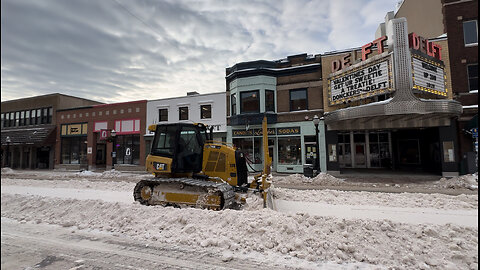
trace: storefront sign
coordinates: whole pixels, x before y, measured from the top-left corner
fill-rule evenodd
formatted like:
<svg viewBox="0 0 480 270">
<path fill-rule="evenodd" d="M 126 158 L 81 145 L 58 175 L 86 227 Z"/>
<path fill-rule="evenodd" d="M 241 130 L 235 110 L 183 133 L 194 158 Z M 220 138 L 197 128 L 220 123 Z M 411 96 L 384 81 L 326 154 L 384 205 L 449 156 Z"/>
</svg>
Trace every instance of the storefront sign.
<svg viewBox="0 0 480 270">
<path fill-rule="evenodd" d="M 87 127 L 88 127 L 87 123 L 78 123 L 76 124 L 72 124 L 62 125 L 61 128 L 61 136 L 79 136 L 86 135 L 87 133 Z"/>
<path fill-rule="evenodd" d="M 268 135 L 285 135 L 296 134 L 300 134 L 300 127 L 290 127 L 286 128 L 268 128 L 267 131 Z M 232 130 L 232 137 L 251 136 L 263 136 L 263 130 L 261 129 L 251 129 L 249 130 Z"/>
<path fill-rule="evenodd" d="M 261 129 L 254 129 L 254 136 L 263 136 L 263 130 Z M 267 130 L 267 134 L 270 135 L 274 135 L 276 134 L 276 130 L 273 128 L 268 128 Z"/>
<path fill-rule="evenodd" d="M 277 134 L 280 135 L 287 135 L 300 134 L 300 127 L 289 127 L 287 128 L 277 128 Z"/>
<path fill-rule="evenodd" d="M 390 56 L 380 61 L 365 65 L 364 63 L 357 64 L 358 67 L 334 77 L 329 78 L 329 99 L 330 105 L 340 104 L 344 102 L 357 100 L 376 95 L 383 94 L 393 91 L 391 80 L 391 71 Z"/>
<path fill-rule="evenodd" d="M 253 130 L 233 130 L 232 132 L 232 136 L 253 136 Z"/>
<path fill-rule="evenodd" d="M 366 44 L 362 46 L 362 61 L 365 61 L 370 53 L 372 53 L 371 49 L 374 44 L 376 44 L 378 54 L 380 54 L 384 52 L 384 44 L 383 42 L 387 40 L 387 36 L 383 36 L 379 38 L 374 40 L 375 41 Z"/>
<path fill-rule="evenodd" d="M 365 61 L 368 57 L 368 55 L 372 53 L 372 48 L 375 43 L 377 50 L 377 54 L 381 54 L 384 52 L 385 48 L 384 43 L 387 39 L 387 38 L 388 37 L 384 36 L 362 46 L 362 61 Z M 352 61 L 351 60 L 351 55 L 352 54 L 348 53 L 344 55 L 343 55 L 341 59 L 336 59 L 331 62 L 331 73 L 333 73 L 346 68 L 350 66 Z"/>
<path fill-rule="evenodd" d="M 443 96 L 447 96 L 446 82 L 446 78 L 444 69 L 444 65 L 442 61 L 436 61 L 431 58 L 430 59 L 412 51 L 412 70 L 413 88 L 422 91 L 434 94 Z"/>
<path fill-rule="evenodd" d="M 100 140 L 106 140 L 109 135 L 109 130 L 103 129 L 100 131 Z"/>
<path fill-rule="evenodd" d="M 418 35 L 414 33 L 410 33 L 408 37 L 409 39 L 409 47 L 413 50 L 418 51 L 422 53 L 430 56 L 439 60 L 442 60 L 441 55 L 441 46 L 433 42 L 427 41 L 429 40 L 425 38 Z"/>
</svg>

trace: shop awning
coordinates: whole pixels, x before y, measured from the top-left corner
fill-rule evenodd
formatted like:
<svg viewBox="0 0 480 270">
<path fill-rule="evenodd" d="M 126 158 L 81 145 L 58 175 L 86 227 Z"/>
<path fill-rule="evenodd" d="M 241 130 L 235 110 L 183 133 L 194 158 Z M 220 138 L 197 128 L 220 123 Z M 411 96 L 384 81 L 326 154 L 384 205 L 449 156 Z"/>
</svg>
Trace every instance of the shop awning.
<svg viewBox="0 0 480 270">
<path fill-rule="evenodd" d="M 422 100 L 412 96 L 411 98 L 395 98 L 375 103 L 342 109 L 325 114 L 325 120 L 328 130 L 347 130 L 382 129 L 413 128 L 422 128 L 438 126 L 449 126 L 452 118 L 459 116 L 462 112 L 462 107 L 459 102 L 451 100 Z"/>
<path fill-rule="evenodd" d="M 55 130 L 56 126 L 50 125 L 49 126 L 21 128 L 7 129 L 2 129 L 1 134 L 1 142 L 2 146 L 7 145 L 6 138 L 10 136 L 10 141 L 9 145 L 38 145 L 55 144 Z"/>
</svg>

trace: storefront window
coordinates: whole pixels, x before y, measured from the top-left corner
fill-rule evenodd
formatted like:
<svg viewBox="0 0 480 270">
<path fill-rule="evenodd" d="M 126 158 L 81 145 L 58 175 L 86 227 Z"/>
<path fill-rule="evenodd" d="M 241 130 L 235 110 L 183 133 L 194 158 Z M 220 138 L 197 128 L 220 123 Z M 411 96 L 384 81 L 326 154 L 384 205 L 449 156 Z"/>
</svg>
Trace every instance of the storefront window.
<svg viewBox="0 0 480 270">
<path fill-rule="evenodd" d="M 66 137 L 62 138 L 61 155 L 62 160 L 62 164 L 87 164 L 87 145 L 85 142 L 88 138 L 85 136 L 80 136 L 78 137 Z"/>
<path fill-rule="evenodd" d="M 242 92 L 241 95 L 241 112 L 244 113 L 256 113 L 260 112 L 259 96 L 259 92 L 260 91 L 256 90 L 254 91 Z"/>
<path fill-rule="evenodd" d="M 62 164 L 70 164 L 70 160 L 71 160 L 70 156 L 71 152 L 70 152 L 72 140 L 71 139 L 73 138 L 62 138 L 61 145 L 61 160 Z"/>
<path fill-rule="evenodd" d="M 301 137 L 278 137 L 278 163 L 286 165 L 301 165 Z"/>
<path fill-rule="evenodd" d="M 262 151 L 263 147 L 262 146 L 262 138 L 254 138 L 254 160 L 252 160 L 254 164 L 262 164 L 262 156 L 263 158 Z"/>
<path fill-rule="evenodd" d="M 351 134 L 348 133 L 344 134 L 339 134 L 338 137 L 338 160 L 340 164 L 340 167 L 352 167 L 351 152 L 350 135 Z"/>
<path fill-rule="evenodd" d="M 235 138 L 233 139 L 233 143 L 237 148 L 237 149 L 243 152 L 246 158 L 248 163 L 252 163 L 254 162 L 253 151 L 253 142 L 252 138 Z"/>
<path fill-rule="evenodd" d="M 391 163 L 391 159 L 390 155 L 388 133 L 368 133 L 369 139 L 369 147 L 370 163 L 370 167 L 390 167 Z"/>
<path fill-rule="evenodd" d="M 121 135 L 117 136 L 116 141 L 116 148 L 115 150 L 117 154 L 117 158 L 116 163 L 121 164 L 131 164 L 138 165 L 140 164 L 139 160 L 140 146 L 140 135 L 136 134 L 132 135 Z"/>
</svg>

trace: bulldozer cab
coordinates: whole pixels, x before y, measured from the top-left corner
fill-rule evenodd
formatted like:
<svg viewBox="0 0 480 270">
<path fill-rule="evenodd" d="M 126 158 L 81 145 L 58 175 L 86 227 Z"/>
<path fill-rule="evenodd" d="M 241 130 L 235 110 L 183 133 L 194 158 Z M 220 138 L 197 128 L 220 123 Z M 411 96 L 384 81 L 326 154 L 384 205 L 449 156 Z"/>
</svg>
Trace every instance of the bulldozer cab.
<svg viewBox="0 0 480 270">
<path fill-rule="evenodd" d="M 168 158 L 172 159 L 171 173 L 196 173 L 202 171 L 202 165 L 203 147 L 208 137 L 207 131 L 205 126 L 201 124 L 178 123 L 174 124 L 157 125 L 150 155 Z"/>
</svg>

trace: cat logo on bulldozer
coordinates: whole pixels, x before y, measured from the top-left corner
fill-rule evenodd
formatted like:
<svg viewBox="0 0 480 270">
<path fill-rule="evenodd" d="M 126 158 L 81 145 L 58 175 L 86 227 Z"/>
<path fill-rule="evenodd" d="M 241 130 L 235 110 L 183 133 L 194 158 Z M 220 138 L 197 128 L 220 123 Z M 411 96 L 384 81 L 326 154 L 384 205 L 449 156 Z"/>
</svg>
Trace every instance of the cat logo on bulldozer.
<svg viewBox="0 0 480 270">
<path fill-rule="evenodd" d="M 166 170 L 166 166 L 167 164 L 155 162 L 153 162 L 153 165 L 156 170 Z"/>
</svg>

